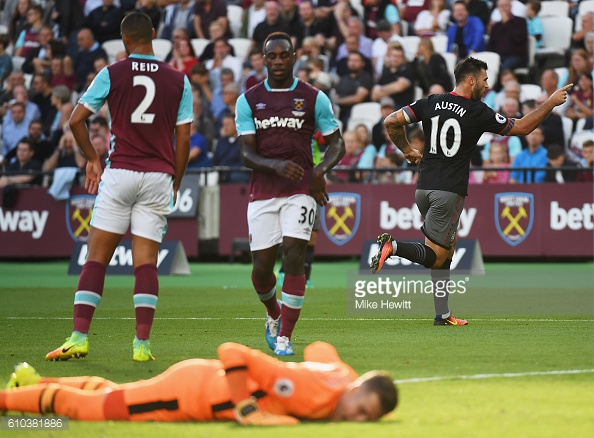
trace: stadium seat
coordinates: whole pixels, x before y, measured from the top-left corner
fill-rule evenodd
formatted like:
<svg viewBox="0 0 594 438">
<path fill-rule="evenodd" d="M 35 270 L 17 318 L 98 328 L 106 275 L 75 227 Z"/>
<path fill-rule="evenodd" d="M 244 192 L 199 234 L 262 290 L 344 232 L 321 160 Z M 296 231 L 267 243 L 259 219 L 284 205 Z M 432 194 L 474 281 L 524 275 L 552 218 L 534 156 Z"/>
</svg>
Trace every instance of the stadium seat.
<svg viewBox="0 0 594 438">
<path fill-rule="evenodd" d="M 109 40 L 102 43 L 102 47 L 106 52 L 108 56 L 108 60 L 110 64 L 114 63 L 116 59 L 118 53 L 125 50 L 125 48 L 122 39 L 117 39 L 113 40 Z"/>
<path fill-rule="evenodd" d="M 237 5 L 227 5 L 227 15 L 229 26 L 234 38 L 239 38 L 242 25 L 243 11 L 242 7 Z"/>
<path fill-rule="evenodd" d="M 560 0 L 550 0 L 541 2 L 541 9 L 539 13 L 539 17 L 555 16 L 564 17 L 569 17 L 569 2 Z"/>
<path fill-rule="evenodd" d="M 576 133 L 584 130 L 585 125 L 587 121 L 587 118 L 585 117 L 578 119 L 576 123 Z"/>
<path fill-rule="evenodd" d="M 589 140 L 594 141 L 594 131 L 576 131 L 571 138 L 569 145 L 570 149 L 575 152 L 578 151 L 581 153 L 582 147 L 584 142 Z"/>
<path fill-rule="evenodd" d="M 571 137 L 572 139 L 573 129 L 573 120 L 568 117 L 562 116 L 563 131 L 565 140 L 565 144 L 563 145 L 567 150 Z"/>
<path fill-rule="evenodd" d="M 172 42 L 167 39 L 153 39 L 153 48 L 155 55 L 159 60 L 164 61 L 169 53 L 171 52 L 172 48 Z"/>
<path fill-rule="evenodd" d="M 594 0 L 583 0 L 579 2 L 578 7 L 578 15 L 583 15 L 585 12 L 594 11 Z"/>
<path fill-rule="evenodd" d="M 421 87 L 417 86 L 414 87 L 415 91 L 414 98 L 415 101 L 421 99 L 423 96 L 423 91 Z"/>
<path fill-rule="evenodd" d="M 203 38 L 195 38 L 191 40 L 191 42 L 192 46 L 196 55 L 196 57 L 200 57 L 200 56 L 203 52 L 205 48 L 210 42 L 210 40 Z"/>
<path fill-rule="evenodd" d="M 452 53 L 447 52 L 445 53 L 440 53 L 440 55 L 445 59 L 447 66 L 449 74 L 450 73 L 453 82 L 455 85 L 455 81 L 454 70 L 457 64 L 457 57 L 456 55 Z M 450 90 L 445 90 L 448 91 L 452 91 Z"/>
<path fill-rule="evenodd" d="M 570 48 L 572 34 L 573 22 L 570 17 L 542 17 L 541 19 L 544 31 L 543 36 L 543 47 L 535 50 L 536 57 L 546 57 L 550 55 L 556 55 L 565 56 L 566 52 Z"/>
<path fill-rule="evenodd" d="M 500 65 L 500 55 L 494 52 L 486 51 L 477 52 L 472 55 L 475 58 L 483 61 L 487 63 L 488 68 L 487 72 L 488 78 L 488 83 L 493 85 L 498 83 L 498 77 Z"/>
<path fill-rule="evenodd" d="M 536 43 L 536 39 L 533 35 L 528 35 L 528 66 L 523 68 L 517 68 L 513 70 L 516 75 L 521 75 L 529 78 L 530 74 L 533 69 L 535 62 Z"/>
<path fill-rule="evenodd" d="M 534 84 L 522 84 L 521 87 L 521 94 L 524 98 L 526 100 L 535 100 L 544 93 L 543 92 L 542 88 L 538 85 Z"/>
<path fill-rule="evenodd" d="M 406 57 L 409 62 L 412 62 L 416 56 L 418 51 L 419 41 L 420 43 L 420 37 L 416 36 L 404 36 L 403 38 L 405 47 Z"/>
<path fill-rule="evenodd" d="M 242 61 L 246 60 L 249 51 L 252 44 L 252 40 L 245 38 L 232 38 L 228 40 L 230 45 L 234 48 L 235 53 L 235 57 Z"/>
<path fill-rule="evenodd" d="M 435 35 L 430 38 L 433 44 L 435 52 L 442 54 L 446 52 L 447 52 L 447 43 L 448 39 L 446 35 Z"/>
<path fill-rule="evenodd" d="M 381 105 L 377 102 L 365 102 L 357 104 L 352 107 L 347 129 L 352 131 L 359 124 L 364 123 L 371 133 L 373 127 L 381 118 Z"/>
<path fill-rule="evenodd" d="M 7 26 L 5 25 L 0 25 L 0 34 L 8 34 L 9 30 Z"/>
<path fill-rule="evenodd" d="M 26 84 L 24 84 L 27 90 L 29 90 L 31 85 L 32 77 L 33 79 L 33 74 L 29 74 L 25 73 L 23 75 L 25 83 Z"/>
<path fill-rule="evenodd" d="M 23 65 L 25 61 L 25 57 L 19 56 L 13 56 L 12 59 L 13 71 L 16 72 L 21 72 L 22 70 L 22 65 Z"/>
</svg>

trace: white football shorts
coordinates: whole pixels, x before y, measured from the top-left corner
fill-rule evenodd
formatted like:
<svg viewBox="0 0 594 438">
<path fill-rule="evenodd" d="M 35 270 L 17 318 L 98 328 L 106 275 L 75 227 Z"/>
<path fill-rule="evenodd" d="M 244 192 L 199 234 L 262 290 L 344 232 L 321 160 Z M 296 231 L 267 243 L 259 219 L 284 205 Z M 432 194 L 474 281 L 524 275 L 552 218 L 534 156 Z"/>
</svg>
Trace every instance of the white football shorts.
<svg viewBox="0 0 594 438">
<path fill-rule="evenodd" d="M 167 216 L 171 213 L 173 205 L 173 177 L 167 173 L 153 172 L 140 172 L 124 169 L 106 168 L 102 176 L 92 215 L 91 225 L 95 228 L 114 233 L 124 235 L 131 224 L 131 233 L 136 236 L 159 242 L 163 240 L 167 227 Z"/>
<path fill-rule="evenodd" d="M 264 200 L 253 201 L 248 204 L 247 215 L 250 246 L 251 251 L 263 250 L 280 244 L 285 236 L 309 241 L 316 214 L 316 203 L 313 197 L 303 194 L 299 194 L 288 197 L 281 197 Z"/>
</svg>

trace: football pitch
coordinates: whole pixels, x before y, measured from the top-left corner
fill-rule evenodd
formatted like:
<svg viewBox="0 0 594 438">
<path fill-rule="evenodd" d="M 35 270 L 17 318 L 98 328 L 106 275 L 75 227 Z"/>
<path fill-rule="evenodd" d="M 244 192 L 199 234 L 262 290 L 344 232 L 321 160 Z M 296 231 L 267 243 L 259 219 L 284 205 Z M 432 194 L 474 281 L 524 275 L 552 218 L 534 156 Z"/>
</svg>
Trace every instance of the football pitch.
<svg viewBox="0 0 594 438">
<path fill-rule="evenodd" d="M 319 339 L 334 345 L 342 359 L 360 373 L 375 369 L 388 370 L 397 382 L 401 399 L 395 412 L 380 422 L 367 424 L 306 422 L 295 428 L 243 428 L 233 423 L 180 423 L 70 422 L 69 432 L 3 432 L 2 436 L 35 436 L 144 437 L 151 436 L 200 437 L 301 437 L 305 436 L 344 437 L 423 437 L 449 435 L 464 437 L 591 437 L 594 430 L 594 265 L 590 263 L 554 264 L 486 264 L 486 271 L 506 274 L 476 279 L 492 291 L 501 291 L 500 301 L 484 298 L 472 300 L 457 296 L 449 299 L 456 316 L 470 320 L 467 327 L 433 327 L 432 320 L 433 305 L 431 296 L 423 298 L 421 311 L 411 315 L 359 314 L 347 311 L 348 273 L 357 272 L 358 260 L 335 262 L 315 262 L 312 277 L 315 288 L 307 290 L 305 304 L 292 339 L 296 355 L 288 360 L 303 361 L 303 347 Z M 90 329 L 90 353 L 86 359 L 63 362 L 44 362 L 44 354 L 60 345 L 71 332 L 73 298 L 78 278 L 67 274 L 67 261 L 36 263 L 0 262 L 0 386 L 4 386 L 15 363 L 27 361 L 45 376 L 98 375 L 120 383 L 153 377 L 178 361 L 194 357 L 215 358 L 217 345 L 231 340 L 270 353 L 264 341 L 264 309 L 252 290 L 249 264 L 191 264 L 191 276 L 161 277 L 159 299 L 151 340 L 156 362 L 138 363 L 131 361 L 135 322 L 132 298 L 133 276 L 107 276 L 102 300 Z M 535 288 L 520 281 L 511 286 L 492 278 L 510 278 L 509 271 L 521 277 L 564 279 Z M 515 314 L 513 300 L 522 303 Z"/>
</svg>

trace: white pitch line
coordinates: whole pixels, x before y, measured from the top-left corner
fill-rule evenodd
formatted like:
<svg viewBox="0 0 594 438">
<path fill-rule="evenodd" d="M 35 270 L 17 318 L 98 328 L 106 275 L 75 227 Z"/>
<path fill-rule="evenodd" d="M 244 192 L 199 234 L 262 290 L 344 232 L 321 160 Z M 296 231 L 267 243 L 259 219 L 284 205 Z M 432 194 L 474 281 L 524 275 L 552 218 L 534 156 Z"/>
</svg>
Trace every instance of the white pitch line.
<svg viewBox="0 0 594 438">
<path fill-rule="evenodd" d="M 469 322 L 478 321 L 515 322 L 594 322 L 594 319 L 567 319 L 541 318 L 537 319 L 523 318 L 472 318 Z M 303 321 L 431 321 L 434 319 L 420 318 L 399 318 L 395 317 L 377 318 L 309 318 L 305 317 L 298 320 Z M 209 321 L 238 320 L 259 321 L 265 319 L 262 317 L 235 317 L 231 318 L 209 317 L 156 317 L 155 320 L 186 320 Z M 26 317 L 6 316 L 8 317 L 0 317 L 0 319 L 35 320 L 71 320 L 73 317 L 36 317 L 32 316 Z M 135 320 L 135 317 L 95 317 L 94 320 Z"/>
<path fill-rule="evenodd" d="M 511 373 L 489 374 L 459 375 L 461 376 L 440 376 L 416 378 L 394 380 L 394 383 L 398 384 L 417 383 L 451 380 L 472 380 L 496 378 L 510 378 L 532 376 L 563 375 L 594 373 L 594 369 L 585 369 L 581 370 L 562 370 L 540 371 L 533 372 Z"/>
</svg>

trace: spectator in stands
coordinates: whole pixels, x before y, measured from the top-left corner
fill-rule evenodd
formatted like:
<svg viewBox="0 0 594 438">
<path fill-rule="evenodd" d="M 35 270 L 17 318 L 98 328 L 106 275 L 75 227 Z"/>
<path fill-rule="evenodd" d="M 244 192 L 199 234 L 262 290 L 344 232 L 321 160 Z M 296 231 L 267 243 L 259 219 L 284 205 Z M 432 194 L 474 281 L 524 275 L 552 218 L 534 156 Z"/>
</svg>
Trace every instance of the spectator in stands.
<svg viewBox="0 0 594 438">
<path fill-rule="evenodd" d="M 249 61 L 251 68 L 250 73 L 245 77 L 244 86 L 244 91 L 261 82 L 267 77 L 267 70 L 265 65 L 264 58 L 262 52 L 258 51 L 253 51 L 249 56 Z"/>
<path fill-rule="evenodd" d="M 535 46 L 537 49 L 543 47 L 543 42 L 544 28 L 539 16 L 538 15 L 541 9 L 541 5 L 540 0 L 529 0 L 526 6 L 526 16 L 528 35 L 534 36 L 536 44 Z"/>
<path fill-rule="evenodd" d="M 466 4 L 469 15 L 480 19 L 485 29 L 486 29 L 489 23 L 490 19 L 491 12 L 488 5 L 486 1 L 482 0 L 464 0 Z"/>
<path fill-rule="evenodd" d="M 93 64 L 95 59 L 102 57 L 107 58 L 108 56 L 106 52 L 94 38 L 92 31 L 88 28 L 84 28 L 79 31 L 77 35 L 77 39 L 79 51 L 74 59 L 74 66 L 76 78 L 76 91 L 82 91 L 85 86 L 88 74 L 93 72 L 94 68 Z"/>
<path fill-rule="evenodd" d="M 83 10 L 81 2 L 69 0 L 54 0 L 55 6 L 55 11 L 52 15 L 52 20 L 58 24 L 60 34 L 67 49 L 67 53 L 72 59 L 76 59 L 78 52 L 83 49 L 79 48 L 78 34 L 85 24 L 86 20 Z"/>
<path fill-rule="evenodd" d="M 202 134 L 206 139 L 209 151 L 213 150 L 215 134 L 214 124 L 212 118 L 205 115 L 205 106 L 203 101 L 201 98 L 200 93 L 195 90 L 193 92 L 193 114 L 194 120 L 193 120 L 196 131 Z"/>
<path fill-rule="evenodd" d="M 495 110 L 498 111 L 502 108 L 505 103 L 506 99 L 510 98 L 514 99 L 519 102 L 525 100 L 522 95 L 521 84 L 517 80 L 509 78 L 511 79 L 502 80 L 503 86 L 502 90 L 496 95 L 495 102 Z M 501 74 L 515 78 L 515 76 L 511 70 L 506 70 Z"/>
<path fill-rule="evenodd" d="M 526 18 L 526 8 L 525 4 L 521 1 L 517 0 L 510 0 L 511 14 L 517 17 Z M 494 24 L 501 21 L 502 17 L 501 12 L 498 7 L 498 2 L 491 13 L 490 22 L 487 28 L 488 33 L 490 33 Z"/>
<path fill-rule="evenodd" d="M 98 154 L 100 159 L 102 169 L 105 170 L 107 164 L 107 160 L 109 156 L 109 148 L 102 135 L 96 134 L 98 135 L 91 135 L 91 142 Z"/>
<path fill-rule="evenodd" d="M 159 6 L 166 6 L 164 25 L 160 37 L 169 40 L 174 41 L 174 31 L 178 29 L 184 29 L 186 33 L 186 37 L 192 38 L 196 37 L 194 30 L 194 0 L 180 0 L 173 2 L 170 0 L 159 0 Z"/>
<path fill-rule="evenodd" d="M 554 69 L 548 69 L 543 72 L 541 76 L 540 83 L 542 89 L 547 98 L 551 95 L 556 91 L 559 80 L 559 76 Z M 568 106 L 571 101 L 569 98 L 565 103 L 556 107 L 552 112 L 559 115 L 564 116 L 567 110 Z"/>
<path fill-rule="evenodd" d="M 4 80 L 9 76 L 12 71 L 13 67 L 12 60 L 12 56 L 5 51 L 10 44 L 9 36 L 5 34 L 1 34 L 0 37 L 0 90 L 4 84 Z"/>
<path fill-rule="evenodd" d="M 66 87 L 71 91 L 75 90 L 77 78 L 74 69 L 72 60 L 68 55 L 61 57 L 52 57 L 50 62 L 51 84 L 52 88 L 54 88 L 61 85 Z M 84 82 L 86 85 L 86 77 Z"/>
<path fill-rule="evenodd" d="M 295 0 L 279 0 L 280 8 L 280 15 L 288 25 L 290 30 L 289 35 L 296 37 L 299 30 L 300 24 L 300 19 L 297 5 Z M 298 47 L 298 45 L 295 46 Z"/>
<path fill-rule="evenodd" d="M 199 94 L 199 96 L 207 110 L 207 115 L 210 116 L 210 106 L 212 101 L 213 95 L 209 80 L 209 73 L 204 64 L 200 63 L 193 66 L 190 73 L 190 82 L 192 86 L 193 91 L 197 91 Z"/>
<path fill-rule="evenodd" d="M 214 50 L 214 45 L 216 40 L 223 38 L 225 33 L 225 29 L 221 23 L 217 21 L 215 21 L 210 24 L 209 28 L 210 34 L 210 41 L 205 47 L 202 54 L 197 54 L 201 63 L 203 63 L 208 60 L 213 59 L 215 55 Z M 235 52 L 233 46 L 230 46 L 230 50 L 229 53 L 231 56 L 235 56 Z"/>
<path fill-rule="evenodd" d="M 222 95 L 222 99 L 225 106 L 224 107 L 222 112 L 215 120 L 215 133 L 219 133 L 222 125 L 222 116 L 226 113 L 235 114 L 235 108 L 237 99 L 240 94 L 240 89 L 238 84 L 233 82 L 233 83 L 228 84 L 224 87 Z"/>
<path fill-rule="evenodd" d="M 372 131 L 372 142 L 378 151 L 386 141 L 385 136 L 384 122 L 383 122 L 385 118 L 396 110 L 395 103 L 393 99 L 389 97 L 385 97 L 380 100 L 380 109 L 381 117 L 377 123 L 373 126 Z"/>
<path fill-rule="evenodd" d="M 255 49 L 263 51 L 263 43 L 268 36 L 270 34 L 274 32 L 284 32 L 290 35 L 291 30 L 288 23 L 284 20 L 280 14 L 280 7 L 277 2 L 268 0 L 265 5 L 266 15 L 265 19 L 256 26 L 252 36 L 253 42 L 250 48 L 250 52 Z"/>
<path fill-rule="evenodd" d="M 347 126 L 352 107 L 357 104 L 368 100 L 374 82 L 372 76 L 364 69 L 365 65 L 364 56 L 358 52 L 351 52 L 348 56 L 348 73 L 340 77 L 340 79 L 336 87 L 336 92 L 332 97 L 332 101 L 340 107 L 340 119 L 345 127 Z"/>
<path fill-rule="evenodd" d="M 526 136 L 528 148 L 521 151 L 516 157 L 512 165 L 512 169 L 525 168 L 544 168 L 548 165 L 547 150 L 543 145 L 544 136 L 542 127 L 539 126 Z M 545 177 L 545 170 L 536 171 L 526 170 L 513 170 L 510 176 L 509 183 L 540 183 L 544 181 Z"/>
<path fill-rule="evenodd" d="M 187 168 L 191 169 L 209 167 L 210 163 L 210 159 L 208 155 L 208 147 L 206 138 L 197 130 L 193 122 L 191 125 L 190 147 L 189 158 Z"/>
<path fill-rule="evenodd" d="M 347 35 L 344 45 L 345 44 L 349 53 L 356 52 L 360 53 L 360 42 L 359 38 L 355 35 Z M 338 76 L 342 76 L 348 74 L 349 70 L 348 65 L 348 57 L 340 59 L 336 64 L 335 72 Z M 370 58 L 368 58 L 361 54 L 363 56 L 364 64 L 364 70 L 370 74 L 374 78 L 373 66 Z M 313 41 L 312 37 L 304 39 L 304 44 L 309 41 Z"/>
<path fill-rule="evenodd" d="M 0 91 L 0 115 L 3 116 L 5 115 L 8 108 L 6 104 L 14 98 L 13 94 L 13 90 L 14 86 L 19 85 L 24 85 L 25 81 L 24 76 L 22 72 L 13 71 L 8 77 L 5 81 L 5 85 L 4 89 Z"/>
<path fill-rule="evenodd" d="M 389 96 L 395 101 L 395 109 L 397 110 L 409 104 L 414 101 L 414 86 L 416 78 L 414 70 L 407 62 L 405 57 L 403 48 L 397 43 L 390 43 L 382 75 L 379 80 L 377 85 L 372 88 L 372 100 L 379 101 L 384 97 Z"/>
<path fill-rule="evenodd" d="M 42 8 L 38 5 L 32 5 L 27 12 L 27 24 L 23 30 L 20 33 L 14 44 L 14 56 L 26 57 L 32 49 L 39 47 L 38 35 L 43 25 L 42 18 Z"/>
<path fill-rule="evenodd" d="M 374 78 L 379 80 L 383 69 L 385 57 L 389 43 L 395 41 L 400 43 L 403 48 L 404 46 L 404 41 L 401 36 L 395 33 L 390 23 L 386 20 L 381 20 L 377 23 L 376 30 L 379 36 L 373 40 L 372 47 L 372 56 L 371 60 L 374 68 Z"/>
<path fill-rule="evenodd" d="M 380 37 L 378 27 L 380 21 L 387 21 L 391 29 L 394 33 L 399 35 L 401 34 L 400 15 L 394 1 L 388 0 L 367 0 L 364 4 L 364 14 L 363 19 L 365 34 L 368 38 L 374 40 Z"/>
<path fill-rule="evenodd" d="M 41 120 L 37 119 L 30 122 L 29 127 L 28 133 L 34 150 L 34 158 L 38 161 L 43 164 L 48 157 L 54 152 L 54 148 L 51 144 L 45 137 L 43 131 L 43 125 Z"/>
<path fill-rule="evenodd" d="M 348 0 L 338 0 L 332 7 L 328 1 L 328 5 L 320 6 L 320 1 L 318 1 L 318 6 L 315 10 L 316 17 L 321 18 L 328 18 L 333 23 L 332 28 L 332 36 L 329 40 L 328 38 L 326 48 L 333 54 L 332 58 L 336 57 L 337 50 L 340 45 L 344 43 L 345 39 L 349 34 L 349 20 L 353 17 L 358 17 L 357 11 L 353 8 Z M 330 14 L 326 17 L 324 16 L 325 12 L 323 11 L 330 11 Z"/>
<path fill-rule="evenodd" d="M 469 15 L 466 3 L 462 0 L 457 0 L 452 7 L 453 24 L 450 25 L 447 30 L 448 42 L 448 52 L 456 54 L 458 61 L 462 60 L 476 52 L 483 51 L 485 46 L 483 37 L 485 29 L 480 19 Z"/>
<path fill-rule="evenodd" d="M 18 0 L 6 0 L 1 3 L 3 4 L 1 16 L 0 24 L 7 26 L 7 29 L 9 26 L 17 6 Z"/>
<path fill-rule="evenodd" d="M 416 70 L 415 74 L 418 79 L 419 86 L 423 89 L 423 93 L 427 96 L 430 86 L 436 83 L 442 85 L 444 89 L 452 91 L 453 87 L 453 82 L 445 60 L 441 55 L 435 52 L 431 38 L 424 37 L 420 40 L 415 64 Z"/>
<path fill-rule="evenodd" d="M 67 130 L 61 137 L 57 147 L 49 158 L 44 162 L 43 167 L 44 172 L 48 172 L 53 171 L 58 168 L 67 167 L 76 168 L 82 170 L 86 164 L 86 159 L 80 150 L 71 132 Z"/>
<path fill-rule="evenodd" d="M 139 12 L 144 13 L 150 17 L 153 27 L 156 31 L 159 29 L 161 17 L 161 9 L 157 5 L 157 0 L 138 0 L 135 9 Z"/>
<path fill-rule="evenodd" d="M 547 168 L 544 180 L 544 182 L 555 182 L 561 184 L 569 182 L 574 182 L 578 179 L 579 169 L 578 164 L 568 159 L 562 146 L 558 145 L 549 145 L 547 155 L 548 159 Z M 571 168 L 573 169 L 560 170 L 561 167 L 567 168 Z"/>
<path fill-rule="evenodd" d="M 588 32 L 584 38 L 584 41 L 585 49 L 588 55 L 588 62 L 592 65 L 594 65 L 594 31 L 590 32 Z"/>
<path fill-rule="evenodd" d="M 583 49 L 577 49 L 572 52 L 570 60 L 570 64 L 568 68 L 568 75 L 566 80 L 565 85 L 572 83 L 576 86 L 579 74 L 592 74 L 593 69 L 593 65 L 590 63 L 588 53 Z"/>
<path fill-rule="evenodd" d="M 360 138 L 354 130 L 349 130 L 343 133 L 343 137 L 345 146 L 345 154 L 341 160 L 337 163 L 336 168 L 341 169 L 356 169 L 359 160 L 363 152 L 364 145 L 361 142 Z M 329 181 L 342 183 L 349 182 L 355 182 L 360 181 L 360 172 L 356 172 L 347 170 L 333 170 L 326 175 L 326 177 Z"/>
<path fill-rule="evenodd" d="M 37 105 L 41 114 L 40 119 L 42 126 L 42 130 L 43 134 L 48 135 L 55 116 L 56 110 L 51 101 L 52 89 L 50 83 L 50 76 L 46 72 L 41 74 L 35 74 L 31 82 L 31 88 L 33 95 L 31 101 Z"/>
<path fill-rule="evenodd" d="M 230 113 L 226 113 L 223 117 L 222 122 L 222 126 L 217 146 L 211 161 L 212 166 L 228 167 L 238 169 L 243 166 L 236 128 L 234 115 Z M 220 172 L 219 177 L 219 183 L 249 183 L 250 179 L 250 173 L 236 170 L 229 172 Z"/>
<path fill-rule="evenodd" d="M 488 159 L 483 162 L 483 167 L 495 167 L 505 169 L 510 168 L 510 159 L 507 154 L 507 149 L 505 145 L 501 143 L 492 142 L 490 146 Z M 488 170 L 486 171 L 471 171 L 471 177 L 469 181 L 471 183 L 509 183 L 510 171 L 506 170 Z M 481 173 L 482 177 L 478 177 Z"/>
<path fill-rule="evenodd" d="M 355 131 L 359 138 L 359 140 L 362 146 L 362 151 L 357 164 L 357 169 L 373 169 L 378 150 L 370 141 L 370 134 L 367 125 L 362 123 L 355 126 Z M 371 180 L 372 172 L 370 171 L 361 171 L 359 175 L 361 182 L 368 182 Z"/>
<path fill-rule="evenodd" d="M 196 37 L 209 39 L 209 25 L 214 21 L 219 21 L 225 29 L 224 37 L 232 39 L 233 35 L 229 27 L 227 13 L 227 5 L 225 0 L 196 0 L 193 11 L 194 13 L 194 32 Z"/>
<path fill-rule="evenodd" d="M 594 166 L 594 141 L 588 140 L 583 143 L 582 148 L 582 160 L 580 164 L 587 169 L 578 174 L 578 181 L 590 182 L 591 184 L 594 180 L 594 170 L 592 169 Z"/>
<path fill-rule="evenodd" d="M 96 115 L 91 119 L 89 129 L 90 137 L 101 136 L 108 150 L 110 146 L 111 134 L 107 119 L 100 115 Z"/>
<path fill-rule="evenodd" d="M 120 39 L 120 25 L 123 18 L 123 13 L 121 8 L 115 5 L 113 0 L 103 0 L 101 6 L 91 11 L 87 18 L 87 25 L 91 30 L 97 41 L 101 44 L 106 41 Z"/>
<path fill-rule="evenodd" d="M 570 103 L 567 109 L 566 116 L 570 118 L 575 122 L 581 118 L 590 117 L 594 115 L 593 102 L 593 83 L 591 74 L 580 73 L 577 80 L 577 85 L 574 86 L 569 96 Z"/>
<path fill-rule="evenodd" d="M 511 11 L 511 0 L 498 0 L 497 4 L 501 15 L 501 20 L 493 24 L 486 49 L 500 55 L 501 59 L 500 70 L 526 67 L 528 63 L 528 37 L 526 20 L 522 17 L 514 16 Z"/>
<path fill-rule="evenodd" d="M 13 90 L 13 94 L 15 101 L 24 105 L 25 109 L 25 120 L 28 125 L 32 120 L 37 119 L 41 117 L 41 113 L 39 107 L 34 103 L 29 100 L 28 92 L 24 85 L 16 85 Z"/>
<path fill-rule="evenodd" d="M 26 29 L 27 23 L 27 13 L 29 9 L 33 4 L 31 0 L 18 0 L 17 5 L 14 11 L 9 27 L 9 34 L 10 40 L 14 43 L 16 42 L 22 30 Z"/>
<path fill-rule="evenodd" d="M 327 39 L 332 38 L 332 31 L 333 25 L 331 20 L 316 17 L 315 12 L 315 8 L 311 0 L 303 0 L 299 3 L 298 10 L 299 19 L 297 29 L 295 32 L 297 47 L 301 47 L 303 40 L 308 37 L 314 37 L 322 51 L 327 47 Z"/>
<path fill-rule="evenodd" d="M 230 54 L 230 49 L 231 47 L 225 38 L 219 38 L 214 43 L 214 58 L 206 61 L 205 65 L 209 73 L 210 88 L 215 92 L 223 87 L 222 78 L 223 70 L 230 70 L 233 74 L 233 81 L 240 79 L 242 74 L 242 61 Z"/>
<path fill-rule="evenodd" d="M 244 10 L 241 29 L 239 37 L 244 38 L 252 39 L 253 33 L 257 25 L 265 19 L 266 15 L 265 0 L 253 0 L 248 8 Z M 303 0 L 308 1 L 310 0 Z"/>
<path fill-rule="evenodd" d="M 9 160 L 16 155 L 16 147 L 21 139 L 27 136 L 29 123 L 26 119 L 25 104 L 15 101 L 8 105 L 8 110 L 3 120 L 1 136 L 2 140 L 2 154 L 6 160 Z"/>
<path fill-rule="evenodd" d="M 404 161 L 404 157 L 401 151 L 394 144 L 387 133 L 388 132 L 384 129 L 385 142 L 378 151 L 375 162 L 375 167 L 381 169 L 395 169 L 402 165 Z M 391 171 L 382 171 L 377 173 L 376 181 L 380 183 L 396 183 L 399 179 L 399 174 Z"/>
<path fill-rule="evenodd" d="M 585 43 L 584 39 L 587 34 L 594 31 L 594 11 L 589 11 L 582 15 L 581 20 L 581 30 L 575 31 L 572 35 L 572 39 L 571 46 L 575 48 L 585 49 Z"/>
<path fill-rule="evenodd" d="M 416 35 L 422 37 L 430 37 L 436 35 L 445 35 L 447 29 L 449 25 L 451 12 L 448 8 L 445 0 L 431 0 L 429 9 L 420 11 L 416 19 L 414 27 Z"/>
<path fill-rule="evenodd" d="M 18 142 L 16 149 L 16 159 L 10 162 L 6 166 L 6 171 L 7 175 L 0 177 L 0 188 L 4 188 L 10 185 L 21 184 L 32 184 L 37 185 L 41 184 L 41 173 L 42 167 L 40 163 L 33 158 L 34 152 L 30 139 L 23 137 Z"/>
<path fill-rule="evenodd" d="M 65 85 L 58 85 L 52 89 L 52 102 L 57 110 L 55 117 L 50 130 L 50 142 L 55 145 L 57 145 L 64 132 L 64 128 L 69 120 L 74 108 L 71 102 L 71 92 Z"/>
<path fill-rule="evenodd" d="M 38 46 L 32 49 L 28 52 L 21 68 L 23 72 L 27 74 L 49 72 L 50 70 L 50 57 L 53 53 L 50 47 L 50 42 L 53 37 L 53 32 L 51 26 L 42 26 L 37 35 Z"/>
<path fill-rule="evenodd" d="M 398 7 L 401 19 L 408 23 L 408 35 L 414 35 L 414 25 L 416 21 L 418 15 L 421 11 L 430 9 L 431 0 L 403 0 L 399 3 Z"/>
<path fill-rule="evenodd" d="M 197 58 L 190 40 L 188 39 L 182 39 L 177 41 L 173 49 L 173 54 L 169 64 L 174 68 L 186 74 L 189 78 L 192 67 L 199 62 Z"/>
<path fill-rule="evenodd" d="M 373 40 L 372 40 L 364 35 L 364 29 L 358 17 L 351 17 L 348 21 L 348 36 L 354 36 L 358 38 L 359 46 L 358 51 L 365 57 L 371 60 L 372 54 L 372 48 Z M 348 56 L 348 50 L 346 42 L 346 35 L 345 38 L 345 42 L 338 47 L 336 61 L 337 61 Z"/>
<path fill-rule="evenodd" d="M 544 139 L 542 143 L 546 147 L 552 144 L 566 144 L 566 141 L 564 133 L 562 117 L 552 111 L 547 118 L 541 123 Z M 534 109 L 538 107 L 544 103 L 549 96 L 542 95 L 538 97 L 534 103 Z M 527 111 L 532 108 L 527 107 Z"/>
</svg>

